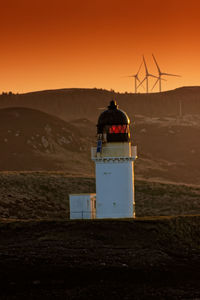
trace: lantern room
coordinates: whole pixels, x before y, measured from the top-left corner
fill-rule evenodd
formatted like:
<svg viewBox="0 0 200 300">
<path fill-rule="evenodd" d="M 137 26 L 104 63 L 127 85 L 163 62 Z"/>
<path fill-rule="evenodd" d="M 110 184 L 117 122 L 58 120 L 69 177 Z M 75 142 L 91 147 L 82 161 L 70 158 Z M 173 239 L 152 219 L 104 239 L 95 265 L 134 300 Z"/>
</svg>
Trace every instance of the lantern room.
<svg viewBox="0 0 200 300">
<path fill-rule="evenodd" d="M 97 132 L 98 140 L 101 140 L 103 143 L 108 142 L 130 142 L 130 121 L 126 113 L 118 108 L 118 106 L 115 101 L 112 100 L 109 105 L 107 110 L 104 111 L 99 117 L 97 127 Z"/>
</svg>

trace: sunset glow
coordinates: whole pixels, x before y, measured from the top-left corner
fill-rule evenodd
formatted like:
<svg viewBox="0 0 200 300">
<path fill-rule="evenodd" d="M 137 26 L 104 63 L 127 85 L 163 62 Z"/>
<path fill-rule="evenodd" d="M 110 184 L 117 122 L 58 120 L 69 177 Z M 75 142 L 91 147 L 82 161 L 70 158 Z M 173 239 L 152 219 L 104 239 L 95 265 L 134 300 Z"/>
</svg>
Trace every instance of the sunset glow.
<svg viewBox="0 0 200 300">
<path fill-rule="evenodd" d="M 120 92 L 134 92 L 134 82 L 132 78 L 125 77 L 136 73 L 142 61 L 142 57 L 144 53 L 150 73 L 157 75 L 157 70 L 152 58 L 153 52 L 158 62 L 162 72 L 181 74 L 181 78 L 171 77 L 162 83 L 163 90 L 173 89 L 181 86 L 200 85 L 199 73 L 200 67 L 200 61 L 199 57 L 200 49 L 199 35 L 200 21 L 199 17 L 200 1 L 189 1 L 169 0 L 165 2 L 154 0 L 150 1 L 144 0 L 139 1 L 99 0 L 72 1 L 66 0 L 49 1 L 43 0 L 28 1 L 22 0 L 7 0 L 1 6 L 0 31 L 1 40 L 0 57 L 0 91 L 24 92 L 37 90 L 63 88 L 98 88 L 113 89 Z M 144 67 L 143 65 L 139 76 L 141 80 L 144 76 Z M 150 86 L 154 85 L 155 79 L 151 78 Z M 138 92 L 145 92 L 142 88 Z M 154 91 L 158 91 L 157 85 Z"/>
</svg>

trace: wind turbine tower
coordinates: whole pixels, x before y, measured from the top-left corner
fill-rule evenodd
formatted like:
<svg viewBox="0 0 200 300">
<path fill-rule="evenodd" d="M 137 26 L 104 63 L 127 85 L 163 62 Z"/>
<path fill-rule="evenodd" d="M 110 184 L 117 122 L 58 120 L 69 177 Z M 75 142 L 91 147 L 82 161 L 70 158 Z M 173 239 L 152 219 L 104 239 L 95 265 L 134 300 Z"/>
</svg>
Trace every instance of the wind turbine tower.
<svg viewBox="0 0 200 300">
<path fill-rule="evenodd" d="M 139 68 L 137 73 L 133 75 L 128 76 L 126 77 L 130 77 L 134 78 L 135 93 L 137 93 L 137 87 L 138 89 L 137 82 L 141 83 L 141 82 L 138 76 L 143 63 L 144 62 L 142 62 Z"/>
<path fill-rule="evenodd" d="M 139 87 L 146 79 L 146 93 L 150 92 L 149 91 L 149 85 L 148 78 L 151 77 L 159 79 L 158 78 L 158 77 L 154 75 L 149 73 L 146 63 L 144 56 L 143 55 L 143 60 L 145 68 L 145 76 L 143 80 L 142 80 L 138 86 Z"/>
<path fill-rule="evenodd" d="M 167 73 L 161 71 L 159 66 L 154 55 L 152 54 L 154 62 L 155 62 L 158 72 L 158 74 L 159 74 L 155 83 L 152 88 L 152 91 L 158 82 L 159 82 L 159 92 L 163 91 L 162 90 L 161 85 L 161 81 L 165 79 L 162 78 L 162 76 L 171 76 L 180 77 L 182 76 L 178 75 Z"/>
</svg>

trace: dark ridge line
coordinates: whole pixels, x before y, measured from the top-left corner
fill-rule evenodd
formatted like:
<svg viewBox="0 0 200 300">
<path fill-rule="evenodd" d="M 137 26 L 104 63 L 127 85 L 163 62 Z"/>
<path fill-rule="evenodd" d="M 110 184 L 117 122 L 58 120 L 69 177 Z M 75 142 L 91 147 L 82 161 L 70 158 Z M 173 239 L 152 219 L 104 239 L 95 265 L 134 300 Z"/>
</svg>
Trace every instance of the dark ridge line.
<svg viewBox="0 0 200 300">
<path fill-rule="evenodd" d="M 28 95 L 41 93 L 45 93 L 64 92 L 73 92 L 77 91 L 84 92 L 90 91 L 103 92 L 112 94 L 125 95 L 127 94 L 132 95 L 153 95 L 170 93 L 179 91 L 184 90 L 190 90 L 199 89 L 200 91 L 200 86 L 184 86 L 173 89 L 161 92 L 148 93 L 139 93 L 135 94 L 134 92 L 119 92 L 105 89 L 101 88 L 67 88 L 51 89 L 47 89 L 35 91 L 33 91 L 22 93 L 12 93 L 11 95 L 7 94 L 3 95 L 2 93 L 1 96 L 15 96 Z"/>
</svg>

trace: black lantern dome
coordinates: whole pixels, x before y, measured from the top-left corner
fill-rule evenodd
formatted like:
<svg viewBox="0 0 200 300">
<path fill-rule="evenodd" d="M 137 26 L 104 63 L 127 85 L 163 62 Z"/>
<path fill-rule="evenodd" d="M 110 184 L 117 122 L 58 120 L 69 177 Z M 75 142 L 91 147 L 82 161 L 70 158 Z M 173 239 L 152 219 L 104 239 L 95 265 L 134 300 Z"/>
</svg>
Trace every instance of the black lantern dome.
<svg viewBox="0 0 200 300">
<path fill-rule="evenodd" d="M 129 118 L 125 112 L 119 109 L 118 110 L 118 106 L 115 101 L 112 100 L 109 105 L 107 110 L 106 110 L 100 114 L 98 121 L 97 128 L 98 139 L 102 139 L 103 141 L 112 142 L 128 142 L 130 139 L 130 131 L 129 126 L 130 122 Z"/>
</svg>

